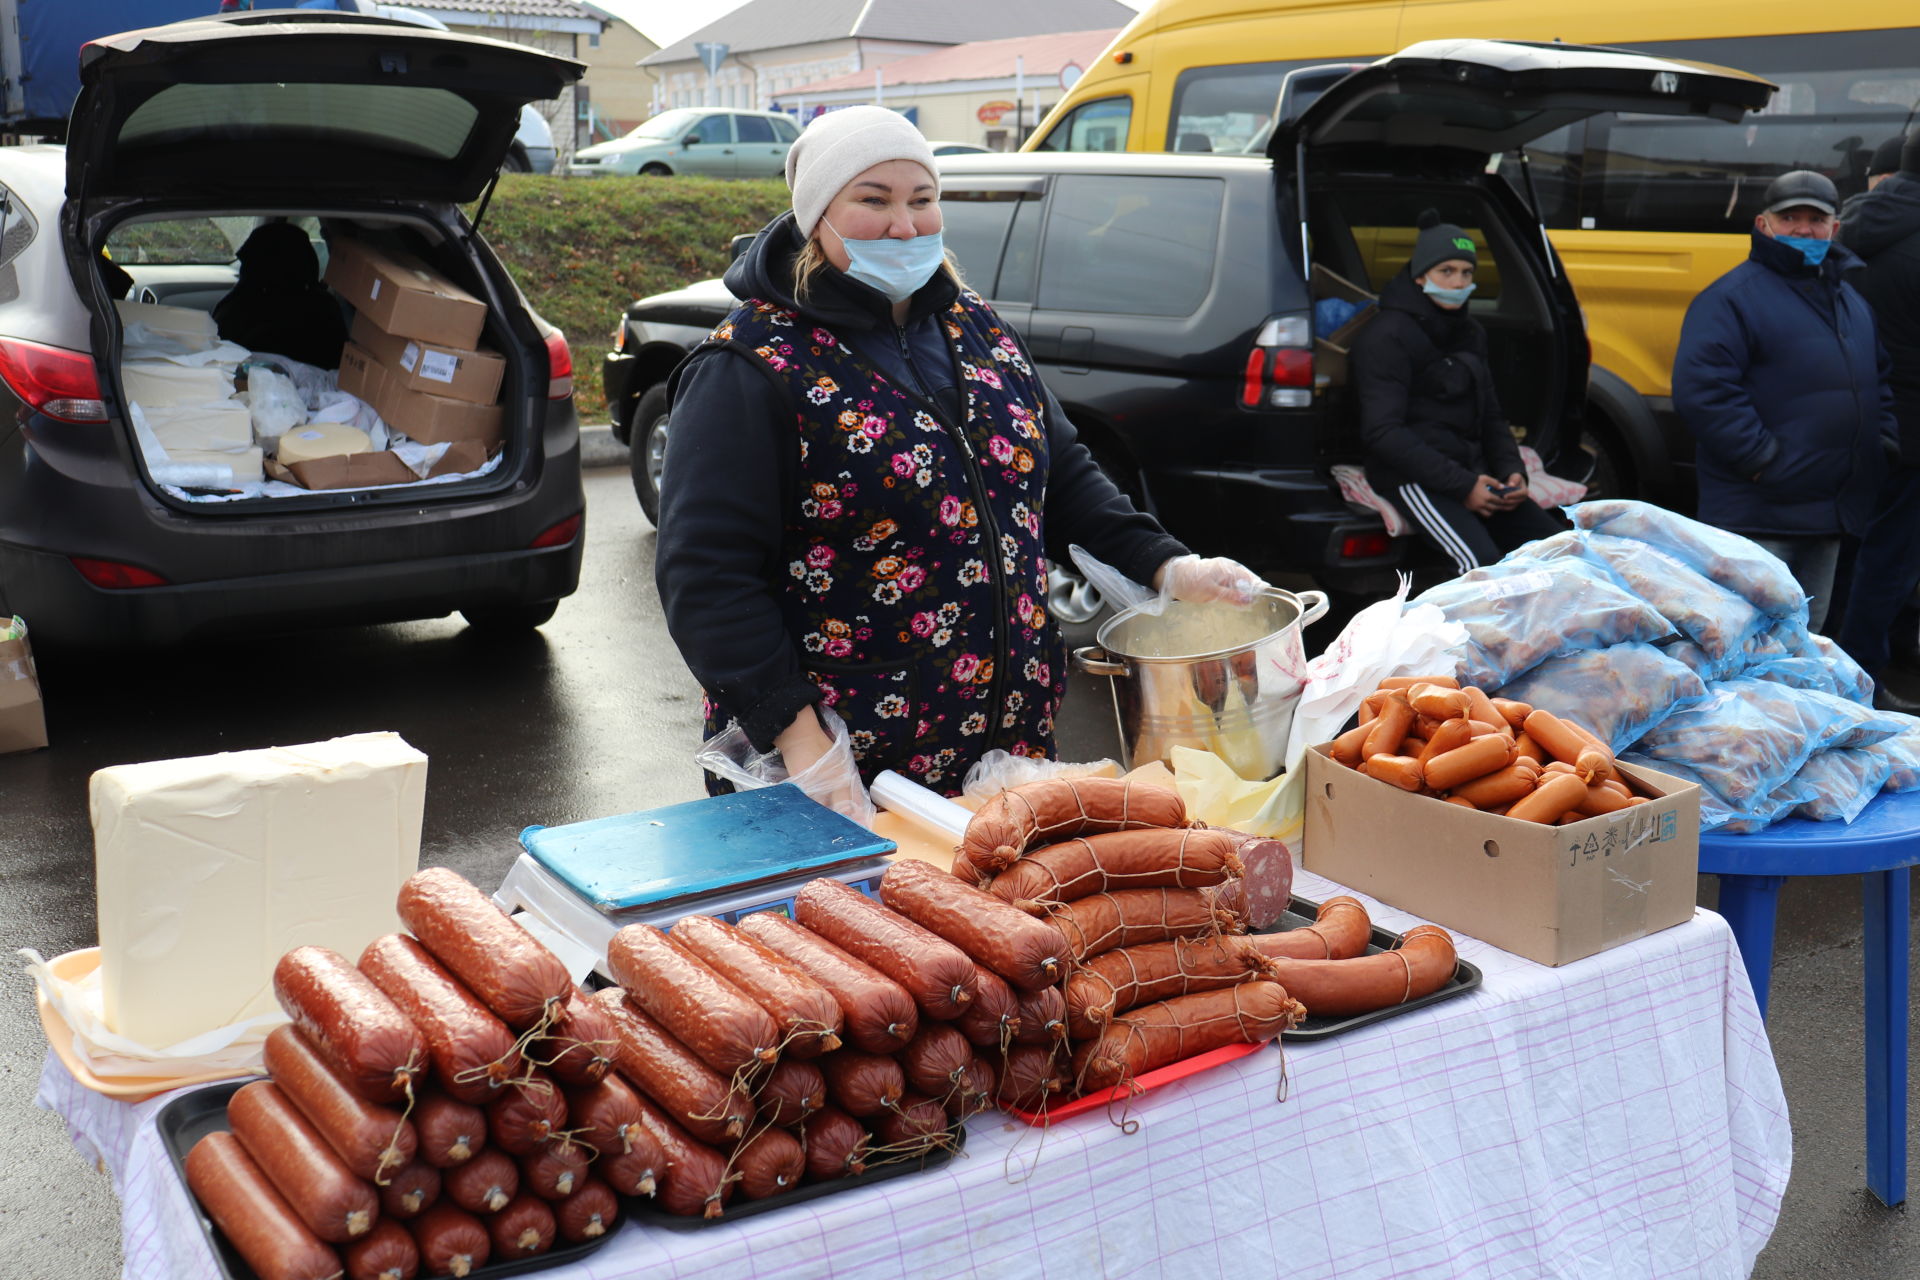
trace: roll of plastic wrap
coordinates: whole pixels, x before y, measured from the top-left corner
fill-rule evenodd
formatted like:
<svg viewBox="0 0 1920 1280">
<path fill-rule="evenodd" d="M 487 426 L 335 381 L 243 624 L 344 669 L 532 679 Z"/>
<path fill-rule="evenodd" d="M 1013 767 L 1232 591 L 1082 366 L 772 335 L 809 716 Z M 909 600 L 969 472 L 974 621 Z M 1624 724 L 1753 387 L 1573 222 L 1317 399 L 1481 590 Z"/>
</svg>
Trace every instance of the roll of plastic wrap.
<svg viewBox="0 0 1920 1280">
<path fill-rule="evenodd" d="M 870 788 L 871 798 L 877 806 L 899 814 L 933 830 L 959 838 L 964 832 L 972 813 L 962 806 L 891 770 L 883 770 L 876 776 Z"/>
<path fill-rule="evenodd" d="M 335 423 L 311 423 L 286 431 L 279 438 L 275 455 L 281 464 L 287 466 L 323 458 L 343 456 L 367 452 L 371 449 L 370 437 L 363 430 Z"/>
</svg>

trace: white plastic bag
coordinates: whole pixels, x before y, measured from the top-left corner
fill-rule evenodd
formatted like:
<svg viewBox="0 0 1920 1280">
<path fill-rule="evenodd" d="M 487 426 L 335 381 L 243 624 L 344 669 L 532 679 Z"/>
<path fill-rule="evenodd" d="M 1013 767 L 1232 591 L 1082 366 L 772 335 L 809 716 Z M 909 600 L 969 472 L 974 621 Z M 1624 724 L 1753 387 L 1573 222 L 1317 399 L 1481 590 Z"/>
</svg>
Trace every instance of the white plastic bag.
<svg viewBox="0 0 1920 1280">
<path fill-rule="evenodd" d="M 306 402 L 293 380 L 286 374 L 260 363 L 243 364 L 247 382 L 246 391 L 237 393 L 235 398 L 243 400 L 248 406 L 256 439 L 264 445 L 277 440 L 287 429 L 306 423 L 308 416 Z"/>
<path fill-rule="evenodd" d="M 779 751 L 759 752 L 735 720 L 703 744 L 695 756 L 696 764 L 744 790 L 790 782 L 818 803 L 871 828 L 876 814 L 852 754 L 849 733 L 843 720 L 828 707 L 814 707 L 832 740 L 832 747 L 800 774 L 790 776 Z"/>
<path fill-rule="evenodd" d="M 16 952 L 27 962 L 23 968 L 34 979 L 44 997 L 73 1032 L 73 1054 L 94 1074 L 101 1077 L 179 1077 L 228 1070 L 238 1073 L 261 1070 L 264 1041 L 270 1032 L 289 1020 L 278 1010 L 205 1032 L 170 1046 L 157 1047 L 141 1044 L 110 1030 L 104 1020 L 101 975 L 97 968 L 79 979 L 61 978 L 36 950 L 24 947 Z"/>
<path fill-rule="evenodd" d="M 1105 759 L 1083 763 L 1015 756 L 1003 750 L 995 749 L 988 752 L 966 771 L 962 792 L 968 798 L 985 799 L 1013 786 L 1055 778 L 1116 777 L 1120 772 L 1116 761 Z"/>
</svg>

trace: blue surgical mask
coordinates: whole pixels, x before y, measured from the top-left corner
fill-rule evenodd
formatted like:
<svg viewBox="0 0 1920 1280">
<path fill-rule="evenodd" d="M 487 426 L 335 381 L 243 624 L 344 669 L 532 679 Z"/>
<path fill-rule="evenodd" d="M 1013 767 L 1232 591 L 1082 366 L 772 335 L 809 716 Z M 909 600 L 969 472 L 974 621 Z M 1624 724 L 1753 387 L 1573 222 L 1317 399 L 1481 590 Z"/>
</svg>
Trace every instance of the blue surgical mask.
<svg viewBox="0 0 1920 1280">
<path fill-rule="evenodd" d="M 1445 288 L 1428 281 L 1421 285 L 1425 293 L 1439 302 L 1456 306 L 1464 304 L 1477 287 L 1474 283 L 1456 288 Z"/>
<path fill-rule="evenodd" d="M 1823 261 L 1831 246 L 1831 240 L 1797 236 L 1779 235 L 1775 237 L 1778 242 L 1795 248 L 1802 254 L 1808 265 L 1817 267 Z"/>
<path fill-rule="evenodd" d="M 904 240 L 891 238 L 863 240 L 840 235 L 849 256 L 847 275 L 880 291 L 895 303 L 906 301 L 933 276 L 944 260 L 943 233 L 936 231 Z"/>
</svg>

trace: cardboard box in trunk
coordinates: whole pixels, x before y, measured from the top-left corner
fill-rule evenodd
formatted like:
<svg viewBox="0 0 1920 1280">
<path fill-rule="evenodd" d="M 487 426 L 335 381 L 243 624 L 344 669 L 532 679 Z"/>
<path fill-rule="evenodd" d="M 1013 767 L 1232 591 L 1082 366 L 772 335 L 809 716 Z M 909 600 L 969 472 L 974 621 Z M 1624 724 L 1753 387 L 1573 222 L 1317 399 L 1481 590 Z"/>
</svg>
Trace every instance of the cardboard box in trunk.
<svg viewBox="0 0 1920 1280">
<path fill-rule="evenodd" d="M 1698 868 L 1699 786 L 1667 775 L 1620 765 L 1620 771 L 1649 803 L 1562 827 L 1518 821 L 1409 793 L 1332 761 L 1323 743 L 1308 752 L 1303 865 L 1320 875 L 1539 963 L 1559 966 L 1684 922 L 1694 911 Z"/>
<path fill-rule="evenodd" d="M 378 361 L 371 352 L 351 341 L 343 348 L 338 386 L 372 405 L 390 427 L 421 443 L 472 441 L 490 446 L 501 442 L 504 432 L 504 411 L 499 405 L 481 405 L 412 390 L 400 383 L 401 374 Z"/>
<path fill-rule="evenodd" d="M 491 405 L 497 402 L 504 372 L 505 359 L 494 351 L 464 350 L 388 333 L 378 327 L 367 315 L 357 315 L 351 328 L 351 341 L 369 353 L 384 366 L 389 377 L 408 389 L 481 405 Z"/>
<path fill-rule="evenodd" d="M 1347 380 L 1350 349 L 1359 332 L 1378 314 L 1377 303 L 1376 295 L 1316 263 L 1311 272 L 1310 292 L 1314 300 L 1335 299 L 1362 304 L 1366 307 L 1330 334 L 1316 336 L 1314 344 L 1314 367 L 1316 384 L 1322 386 L 1343 386 Z"/>
<path fill-rule="evenodd" d="M 342 489 L 415 483 L 422 479 L 392 451 L 370 451 L 361 453 L 316 459 L 287 466 L 269 459 L 264 467 L 269 477 L 315 490 Z M 466 441 L 452 444 L 429 471 L 427 478 L 473 471 L 483 465 L 489 455 L 489 447 L 478 442 Z"/>
<path fill-rule="evenodd" d="M 488 311 L 485 304 L 421 261 L 406 254 L 381 249 L 361 240 L 343 237 L 331 241 L 325 282 L 386 332 L 469 351 L 477 347 Z"/>
</svg>

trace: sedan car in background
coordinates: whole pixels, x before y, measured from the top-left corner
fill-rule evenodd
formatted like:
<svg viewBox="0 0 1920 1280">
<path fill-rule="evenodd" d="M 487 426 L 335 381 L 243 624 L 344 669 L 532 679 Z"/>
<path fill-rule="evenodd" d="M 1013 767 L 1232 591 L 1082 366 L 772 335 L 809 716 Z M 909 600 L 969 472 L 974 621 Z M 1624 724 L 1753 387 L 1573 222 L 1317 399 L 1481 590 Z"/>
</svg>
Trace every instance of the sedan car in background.
<svg viewBox="0 0 1920 1280">
<path fill-rule="evenodd" d="M 577 150 L 567 170 L 571 176 L 664 176 L 686 174 L 725 178 L 758 178 L 782 176 L 787 150 L 798 137 L 798 128 L 790 117 L 776 112 L 695 108 L 678 108 L 654 116 L 623 137 Z"/>
</svg>

